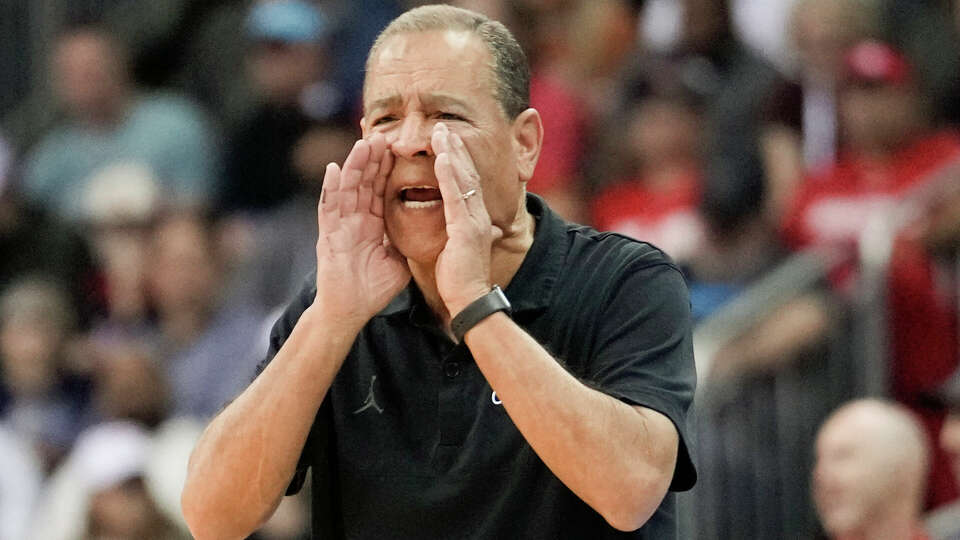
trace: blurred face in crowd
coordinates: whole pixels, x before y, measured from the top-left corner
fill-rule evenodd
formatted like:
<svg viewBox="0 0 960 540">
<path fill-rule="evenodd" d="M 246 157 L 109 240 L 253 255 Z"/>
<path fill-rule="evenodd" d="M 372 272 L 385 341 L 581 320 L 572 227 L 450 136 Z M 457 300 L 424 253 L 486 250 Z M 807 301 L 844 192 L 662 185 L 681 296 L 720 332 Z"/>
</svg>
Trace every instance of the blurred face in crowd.
<svg viewBox="0 0 960 540">
<path fill-rule="evenodd" d="M 894 505 L 919 505 L 925 456 L 917 455 L 925 451 L 913 427 L 904 427 L 902 419 L 891 416 L 888 411 L 871 404 L 847 407 L 834 414 L 823 426 L 816 440 L 816 463 L 813 476 L 813 498 L 824 528 L 830 537 L 839 537 L 862 532 L 880 518 L 889 515 Z"/>
<path fill-rule="evenodd" d="M 495 96 L 490 54 L 480 39 L 468 32 L 450 30 L 399 34 L 386 39 L 371 59 L 365 86 L 363 130 L 365 137 L 377 132 L 382 133 L 391 146 L 395 161 L 387 183 L 385 198 L 385 220 L 387 232 L 394 245 L 408 258 L 424 262 L 435 260 L 446 242 L 444 212 L 434 168 L 435 153 L 430 141 L 435 125 L 441 121 L 462 138 L 478 172 L 485 202 L 493 223 L 506 231 L 522 216 L 525 182 L 531 177 L 540 146 L 538 114 L 530 108 L 512 121 L 506 116 Z"/>
<path fill-rule="evenodd" d="M 94 369 L 95 399 L 99 411 L 104 417 L 114 419 L 131 419 L 146 425 L 153 425 L 161 419 L 165 410 L 167 396 L 166 381 L 157 362 L 144 347 L 134 343 L 118 342 L 109 342 L 98 347 L 98 361 Z"/>
<path fill-rule="evenodd" d="M 862 6 L 848 0 L 807 0 L 798 3 L 793 14 L 793 36 L 803 73 L 807 77 L 830 85 L 839 78 L 844 52 L 860 38 L 862 33 L 857 27 L 858 18 L 862 17 Z"/>
<path fill-rule="evenodd" d="M 656 169 L 673 164 L 687 165 L 696 152 L 698 144 L 698 117 L 691 108 L 675 100 L 654 97 L 643 100 L 633 111 L 629 128 L 628 141 L 632 155 L 646 169 Z"/>
<path fill-rule="evenodd" d="M 3 323 L 0 327 L 0 359 L 2 359 L 2 372 L 5 383 L 16 396 L 26 397 L 43 395 L 55 380 L 56 364 L 56 357 L 65 336 L 59 328 L 45 320 L 14 320 Z"/>
<path fill-rule="evenodd" d="M 204 314 L 212 308 L 217 293 L 217 262 L 210 232 L 201 219 L 187 215 L 170 217 L 158 224 L 153 234 L 150 264 L 150 288 L 155 305 L 162 316 L 173 316 L 179 313 Z"/>
<path fill-rule="evenodd" d="M 268 101 L 276 103 L 295 103 L 304 89 L 319 78 L 323 56 L 321 47 L 313 43 L 290 43 L 279 41 L 263 41 L 254 43 L 248 57 L 247 66 L 249 76 L 256 90 Z"/>
<path fill-rule="evenodd" d="M 3 314 L 0 318 L 0 373 L 6 385 L 16 397 L 39 397 L 46 393 L 56 379 L 56 374 L 60 353 L 69 334 L 68 309 L 67 301 L 59 290 L 42 283 L 25 282 L 13 285 L 6 291 L 1 301 Z"/>
<path fill-rule="evenodd" d="M 104 489 L 92 495 L 88 513 L 88 537 L 94 540 L 140 540 L 150 538 L 159 538 L 168 533 L 167 524 L 154 503 L 140 478 L 134 478 L 115 486 Z"/>
<path fill-rule="evenodd" d="M 59 97 L 72 115 L 93 123 L 108 122 L 114 120 L 122 111 L 128 91 L 128 83 L 125 65 L 112 40 L 94 31 L 81 31 L 65 36 L 58 44 L 53 56 L 53 81 Z"/>
<path fill-rule="evenodd" d="M 881 84 L 853 84 L 844 89 L 841 95 L 840 110 L 842 129 L 854 150 L 870 152 L 883 152 L 891 150 L 909 141 L 923 125 L 925 116 L 916 88 L 908 85 Z"/>
</svg>

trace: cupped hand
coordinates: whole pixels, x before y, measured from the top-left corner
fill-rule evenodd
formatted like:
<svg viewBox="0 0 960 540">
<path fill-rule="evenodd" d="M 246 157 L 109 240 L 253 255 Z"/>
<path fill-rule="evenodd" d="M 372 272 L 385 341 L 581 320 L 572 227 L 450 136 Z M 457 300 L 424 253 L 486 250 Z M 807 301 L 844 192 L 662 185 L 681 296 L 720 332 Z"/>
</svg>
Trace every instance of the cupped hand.
<svg viewBox="0 0 960 540">
<path fill-rule="evenodd" d="M 391 301 L 409 282 L 410 274 L 406 261 L 390 244 L 385 234 L 384 215 L 384 199 L 387 177 L 393 165 L 393 158 L 382 135 L 374 134 L 367 140 L 358 140 L 340 169 L 334 162 L 327 165 L 321 199 L 318 206 L 317 277 L 317 292 L 314 303 L 332 322 L 357 330 Z"/>
<path fill-rule="evenodd" d="M 433 131 L 431 144 L 436 154 L 435 171 L 442 197 L 446 224 L 447 242 L 437 259 L 436 270 L 437 287 L 451 317 L 455 316 L 473 301 L 491 290 L 491 260 L 493 243 L 502 236 L 502 230 L 492 224 L 490 216 L 485 206 L 480 178 L 470 154 L 459 135 L 450 132 L 446 125 L 438 123 Z"/>
</svg>

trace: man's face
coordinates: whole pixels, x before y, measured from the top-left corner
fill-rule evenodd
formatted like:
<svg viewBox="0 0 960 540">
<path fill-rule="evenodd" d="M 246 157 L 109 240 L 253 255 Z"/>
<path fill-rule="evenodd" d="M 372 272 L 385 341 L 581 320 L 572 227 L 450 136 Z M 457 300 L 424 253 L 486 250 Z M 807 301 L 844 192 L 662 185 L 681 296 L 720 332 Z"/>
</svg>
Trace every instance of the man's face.
<svg viewBox="0 0 960 540">
<path fill-rule="evenodd" d="M 858 150 L 882 148 L 894 148 L 905 142 L 914 132 L 919 123 L 918 119 L 922 113 L 915 91 L 911 88 L 884 84 L 869 86 L 854 86 L 844 89 L 841 95 L 840 112 L 844 131 L 850 139 L 852 145 Z"/>
<path fill-rule="evenodd" d="M 459 31 L 431 31 L 396 35 L 386 40 L 371 61 L 365 86 L 363 132 L 365 137 L 377 132 L 384 135 L 396 158 L 386 186 L 385 201 L 385 223 L 388 236 L 402 254 L 413 261 L 434 261 L 446 242 L 444 212 L 434 168 L 435 154 L 431 144 L 431 135 L 437 122 L 444 122 L 451 132 L 460 135 L 473 160 L 482 186 L 485 204 L 494 224 L 503 227 L 515 221 L 522 210 L 525 174 L 521 174 L 514 146 L 515 136 L 514 123 L 507 119 L 494 96 L 494 84 L 490 55 L 481 41 L 470 33 Z"/>
<path fill-rule="evenodd" d="M 818 437 L 816 445 L 816 464 L 813 476 L 813 492 L 814 500 L 824 528 L 831 537 L 837 537 L 854 532 L 862 528 L 878 509 L 882 509 L 882 498 L 888 491 L 883 484 L 890 475 L 880 474 L 876 472 L 890 470 L 880 457 L 871 437 L 865 435 L 863 430 L 837 418 L 825 426 Z"/>
<path fill-rule="evenodd" d="M 53 58 L 54 80 L 58 95 L 72 114 L 82 118 L 97 118 L 109 115 L 118 107 L 123 98 L 126 80 L 121 61 L 111 50 L 111 46 L 108 40 L 93 33 L 80 33 L 66 38 L 58 45 Z"/>
</svg>

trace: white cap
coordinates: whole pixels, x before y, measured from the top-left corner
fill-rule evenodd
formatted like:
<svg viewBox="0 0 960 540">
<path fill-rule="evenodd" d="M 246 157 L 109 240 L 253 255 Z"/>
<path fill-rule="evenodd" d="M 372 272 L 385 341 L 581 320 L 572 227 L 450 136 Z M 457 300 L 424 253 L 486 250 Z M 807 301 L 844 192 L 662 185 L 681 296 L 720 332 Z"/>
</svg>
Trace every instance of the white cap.
<svg viewBox="0 0 960 540">
<path fill-rule="evenodd" d="M 135 162 L 119 162 L 104 167 L 94 172 L 87 181 L 83 196 L 83 216 L 90 222 L 96 224 L 119 224 L 148 221 L 155 213 L 161 204 L 161 193 L 159 184 L 152 170 L 145 165 Z"/>
<path fill-rule="evenodd" d="M 116 421 L 97 425 L 83 432 L 78 439 L 70 457 L 71 465 L 89 494 L 93 494 L 118 485 L 129 479 L 143 475 L 151 444 L 151 434 L 143 427 L 130 421 Z"/>
</svg>

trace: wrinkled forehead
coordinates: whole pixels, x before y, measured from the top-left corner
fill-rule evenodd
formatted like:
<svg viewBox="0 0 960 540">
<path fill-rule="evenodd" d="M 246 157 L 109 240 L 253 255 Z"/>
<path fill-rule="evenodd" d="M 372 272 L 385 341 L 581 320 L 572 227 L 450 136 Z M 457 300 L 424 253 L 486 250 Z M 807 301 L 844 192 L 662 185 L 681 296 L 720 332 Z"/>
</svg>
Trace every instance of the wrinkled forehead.
<svg viewBox="0 0 960 540">
<path fill-rule="evenodd" d="M 435 86 L 434 90 L 445 90 L 444 85 L 492 89 L 493 62 L 492 57 L 483 41 L 475 34 L 466 30 L 449 29 L 405 32 L 387 37 L 370 55 L 364 85 L 364 102 L 381 98 L 386 94 L 403 90 L 397 83 L 410 80 L 430 82 Z"/>
</svg>

